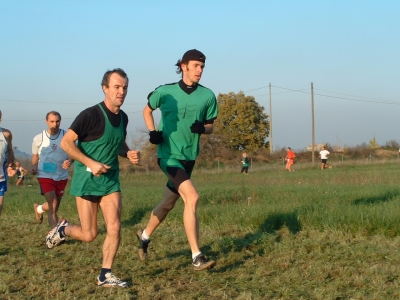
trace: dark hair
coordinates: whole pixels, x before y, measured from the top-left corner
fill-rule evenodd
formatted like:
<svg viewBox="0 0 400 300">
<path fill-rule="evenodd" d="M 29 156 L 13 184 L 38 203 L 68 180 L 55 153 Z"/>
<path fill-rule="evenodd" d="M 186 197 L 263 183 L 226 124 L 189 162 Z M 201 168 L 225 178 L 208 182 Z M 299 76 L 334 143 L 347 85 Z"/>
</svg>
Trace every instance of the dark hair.
<svg viewBox="0 0 400 300">
<path fill-rule="evenodd" d="M 127 79 L 129 82 L 129 79 L 126 73 L 122 69 L 118 68 L 112 70 L 108 70 L 104 75 L 101 84 L 101 86 L 104 86 L 109 87 L 109 83 L 110 77 L 113 73 L 116 73 L 122 77 Z"/>
<path fill-rule="evenodd" d="M 57 115 L 60 119 L 61 122 L 61 116 L 59 112 L 55 111 L 51 111 L 47 113 L 46 116 L 46 120 L 48 120 L 49 115 Z"/>
<path fill-rule="evenodd" d="M 181 64 L 183 64 L 187 65 L 189 61 L 185 60 L 186 61 L 182 61 L 180 58 L 177 63 L 174 65 L 177 66 L 176 74 L 177 72 L 177 74 L 181 74 L 183 72 L 182 69 Z"/>
<path fill-rule="evenodd" d="M 291 150 L 291 148 L 289 147 L 286 149 Z"/>
<path fill-rule="evenodd" d="M 184 54 L 181 59 L 179 59 L 175 66 L 177 66 L 177 70 L 176 73 L 178 74 L 182 73 L 181 63 L 182 64 L 186 64 L 186 65 L 192 60 L 203 62 L 205 64 L 206 57 L 205 56 L 202 52 L 196 49 L 191 49 L 184 53 Z"/>
</svg>

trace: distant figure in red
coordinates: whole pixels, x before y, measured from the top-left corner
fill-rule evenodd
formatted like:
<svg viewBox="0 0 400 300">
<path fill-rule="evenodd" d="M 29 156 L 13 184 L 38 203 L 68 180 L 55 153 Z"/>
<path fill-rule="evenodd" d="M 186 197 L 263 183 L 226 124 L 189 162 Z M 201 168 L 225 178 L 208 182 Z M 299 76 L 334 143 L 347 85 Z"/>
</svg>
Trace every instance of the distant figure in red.
<svg viewBox="0 0 400 300">
<path fill-rule="evenodd" d="M 290 171 L 291 173 L 292 169 L 292 166 L 294 162 L 294 158 L 296 157 L 295 153 L 292 151 L 290 147 L 287 148 L 286 163 L 286 170 Z"/>
</svg>

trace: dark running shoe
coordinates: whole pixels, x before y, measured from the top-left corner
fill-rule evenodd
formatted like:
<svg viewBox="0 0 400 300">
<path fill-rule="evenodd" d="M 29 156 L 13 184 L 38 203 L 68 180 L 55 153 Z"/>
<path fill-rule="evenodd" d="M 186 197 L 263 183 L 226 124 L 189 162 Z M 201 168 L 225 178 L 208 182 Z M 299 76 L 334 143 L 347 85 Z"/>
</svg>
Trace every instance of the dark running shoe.
<svg viewBox="0 0 400 300">
<path fill-rule="evenodd" d="M 198 270 L 197 271 L 208 269 L 214 267 L 216 263 L 215 261 L 207 259 L 203 254 L 199 254 L 199 255 L 194 258 L 196 259 L 193 259 L 192 264 L 194 268 L 194 270 Z"/>
<path fill-rule="evenodd" d="M 138 252 L 140 260 L 145 261 L 147 257 L 147 252 L 148 246 L 150 242 L 150 240 L 144 241 L 142 239 L 142 230 L 138 230 L 137 232 L 137 236 L 139 243 L 138 248 Z"/>
<path fill-rule="evenodd" d="M 105 274 L 106 279 L 104 281 L 100 281 L 100 276 L 97 277 L 97 281 L 98 286 L 107 287 L 128 287 L 129 285 L 128 283 L 123 281 L 116 277 L 110 272 Z"/>
</svg>

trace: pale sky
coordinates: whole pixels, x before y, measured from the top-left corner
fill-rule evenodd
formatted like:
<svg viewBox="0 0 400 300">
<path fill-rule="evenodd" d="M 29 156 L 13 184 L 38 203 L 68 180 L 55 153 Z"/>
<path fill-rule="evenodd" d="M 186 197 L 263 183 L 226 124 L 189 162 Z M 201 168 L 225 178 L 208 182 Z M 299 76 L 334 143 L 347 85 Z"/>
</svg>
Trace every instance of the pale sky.
<svg viewBox="0 0 400 300">
<path fill-rule="evenodd" d="M 123 109 L 130 118 L 128 132 L 131 136 L 144 127 L 141 111 L 147 102 L 147 95 L 159 85 L 178 81 L 181 77 L 175 73 L 175 64 L 185 51 L 195 48 L 201 50 L 207 57 L 205 70 L 200 83 L 213 90 L 215 94 L 244 91 L 246 95 L 252 95 L 270 115 L 268 84 L 272 85 L 273 145 L 275 149 L 289 146 L 295 149 L 303 149 L 311 143 L 311 81 L 314 85 L 315 117 L 315 142 L 353 146 L 370 140 L 375 136 L 379 144 L 383 145 L 390 140 L 400 141 L 397 126 L 400 104 L 400 1 L 269 1 L 263 0 L 233 1 L 99 1 L 89 0 L 55 1 L 1 0 L 0 17 L 0 108 L 4 114 L 1 126 L 11 130 L 14 137 L 14 146 L 30 155 L 32 138 L 46 128 L 45 116 L 48 111 L 57 110 L 62 114 L 62 128 L 67 129 L 80 111 L 104 100 L 100 84 L 104 71 L 118 67 L 124 69 L 130 78 L 129 91 Z"/>
</svg>

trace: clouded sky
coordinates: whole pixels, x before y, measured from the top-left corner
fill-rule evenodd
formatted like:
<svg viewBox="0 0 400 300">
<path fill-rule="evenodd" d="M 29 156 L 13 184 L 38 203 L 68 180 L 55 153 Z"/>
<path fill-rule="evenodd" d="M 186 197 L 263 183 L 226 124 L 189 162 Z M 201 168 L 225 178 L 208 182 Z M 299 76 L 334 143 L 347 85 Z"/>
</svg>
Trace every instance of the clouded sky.
<svg viewBox="0 0 400 300">
<path fill-rule="evenodd" d="M 1 46 L 0 51 L 0 108 L 4 114 L 1 126 L 11 130 L 17 148 L 30 154 L 33 137 L 46 128 L 45 115 L 49 110 L 58 110 L 62 116 L 62 128 L 67 129 L 79 112 L 104 100 L 100 82 L 105 71 L 118 67 L 123 68 L 130 78 L 129 91 L 123 107 L 130 120 L 128 131 L 131 136 L 144 127 L 141 111 L 146 104 L 147 94 L 160 85 L 178 81 L 181 77 L 175 73 L 175 64 L 185 51 L 194 48 L 201 50 L 208 57 L 201 84 L 212 89 L 215 94 L 244 91 L 246 95 L 252 95 L 270 115 L 268 84 L 272 84 L 273 145 L 275 149 L 290 146 L 295 149 L 302 149 L 311 143 L 311 81 L 314 85 L 315 127 L 315 143 L 328 143 L 341 146 L 367 143 L 375 136 L 381 146 L 390 140 L 400 141 L 397 127 L 400 105 L 400 1 L 273 1 L 259 0 L 237 1 L 156 1 L 50 1 L 6 0 L 1 2 L 0 17 Z"/>
</svg>

